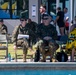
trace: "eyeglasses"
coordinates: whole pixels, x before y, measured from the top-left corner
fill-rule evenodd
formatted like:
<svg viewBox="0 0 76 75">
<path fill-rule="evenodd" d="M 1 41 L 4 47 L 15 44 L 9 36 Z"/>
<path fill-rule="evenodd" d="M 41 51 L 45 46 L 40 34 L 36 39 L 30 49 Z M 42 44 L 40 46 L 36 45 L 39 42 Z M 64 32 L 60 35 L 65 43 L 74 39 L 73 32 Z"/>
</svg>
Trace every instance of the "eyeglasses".
<svg viewBox="0 0 76 75">
<path fill-rule="evenodd" d="M 24 20 L 19 20 L 22 21 L 26 21 Z"/>
<path fill-rule="evenodd" d="M 20 19 L 20 21 L 27 21 L 27 19 Z"/>
<path fill-rule="evenodd" d="M 48 20 L 48 18 L 43 18 L 43 20 Z"/>
</svg>

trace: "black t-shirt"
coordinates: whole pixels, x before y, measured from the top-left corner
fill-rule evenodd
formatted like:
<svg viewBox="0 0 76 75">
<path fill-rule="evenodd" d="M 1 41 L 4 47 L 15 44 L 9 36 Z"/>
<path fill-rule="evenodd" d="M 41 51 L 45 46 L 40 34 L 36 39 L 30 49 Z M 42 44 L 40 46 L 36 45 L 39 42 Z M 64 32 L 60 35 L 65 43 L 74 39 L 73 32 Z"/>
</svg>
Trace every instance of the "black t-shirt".
<svg viewBox="0 0 76 75">
<path fill-rule="evenodd" d="M 59 23 L 63 23 L 64 21 L 64 12 L 63 11 L 59 11 L 57 14 L 58 17 L 59 15 L 59 18 L 57 22 L 59 25 Z"/>
</svg>

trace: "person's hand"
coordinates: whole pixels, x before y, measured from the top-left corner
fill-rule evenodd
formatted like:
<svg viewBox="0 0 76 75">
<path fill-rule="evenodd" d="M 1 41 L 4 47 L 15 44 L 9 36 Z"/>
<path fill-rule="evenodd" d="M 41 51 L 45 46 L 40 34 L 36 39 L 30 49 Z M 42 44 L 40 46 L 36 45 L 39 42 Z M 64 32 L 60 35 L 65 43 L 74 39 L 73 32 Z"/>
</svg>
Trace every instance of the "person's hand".
<svg viewBox="0 0 76 75">
<path fill-rule="evenodd" d="M 14 50 L 18 49 L 17 48 L 16 45 L 13 46 Z"/>
<path fill-rule="evenodd" d="M 42 39 L 47 40 L 53 39 L 51 37 L 47 36 Z"/>
</svg>

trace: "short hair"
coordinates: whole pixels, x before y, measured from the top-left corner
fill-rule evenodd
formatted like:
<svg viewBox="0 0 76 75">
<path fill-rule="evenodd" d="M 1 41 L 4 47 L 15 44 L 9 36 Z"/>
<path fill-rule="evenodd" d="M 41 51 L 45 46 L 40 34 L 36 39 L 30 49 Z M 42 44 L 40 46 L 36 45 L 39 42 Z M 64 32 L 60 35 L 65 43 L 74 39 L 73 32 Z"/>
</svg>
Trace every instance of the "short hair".
<svg viewBox="0 0 76 75">
<path fill-rule="evenodd" d="M 59 10 L 61 10 L 61 7 L 56 8 Z"/>
<path fill-rule="evenodd" d="M 68 10 L 68 8 L 66 6 L 64 9 Z"/>
<path fill-rule="evenodd" d="M 42 5 L 44 4 L 40 5 L 40 7 L 42 7 L 46 9 L 46 5 Z"/>
</svg>

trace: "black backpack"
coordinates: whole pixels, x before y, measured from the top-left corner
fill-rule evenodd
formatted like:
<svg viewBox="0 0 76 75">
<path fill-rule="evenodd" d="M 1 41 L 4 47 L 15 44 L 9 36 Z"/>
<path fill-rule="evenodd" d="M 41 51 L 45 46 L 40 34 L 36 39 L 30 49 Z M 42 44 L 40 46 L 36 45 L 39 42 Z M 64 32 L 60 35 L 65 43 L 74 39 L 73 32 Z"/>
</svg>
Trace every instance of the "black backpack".
<svg viewBox="0 0 76 75">
<path fill-rule="evenodd" d="M 56 59 L 60 62 L 65 62 L 69 59 L 68 58 L 67 54 L 63 51 L 59 52 L 56 54 Z"/>
</svg>

